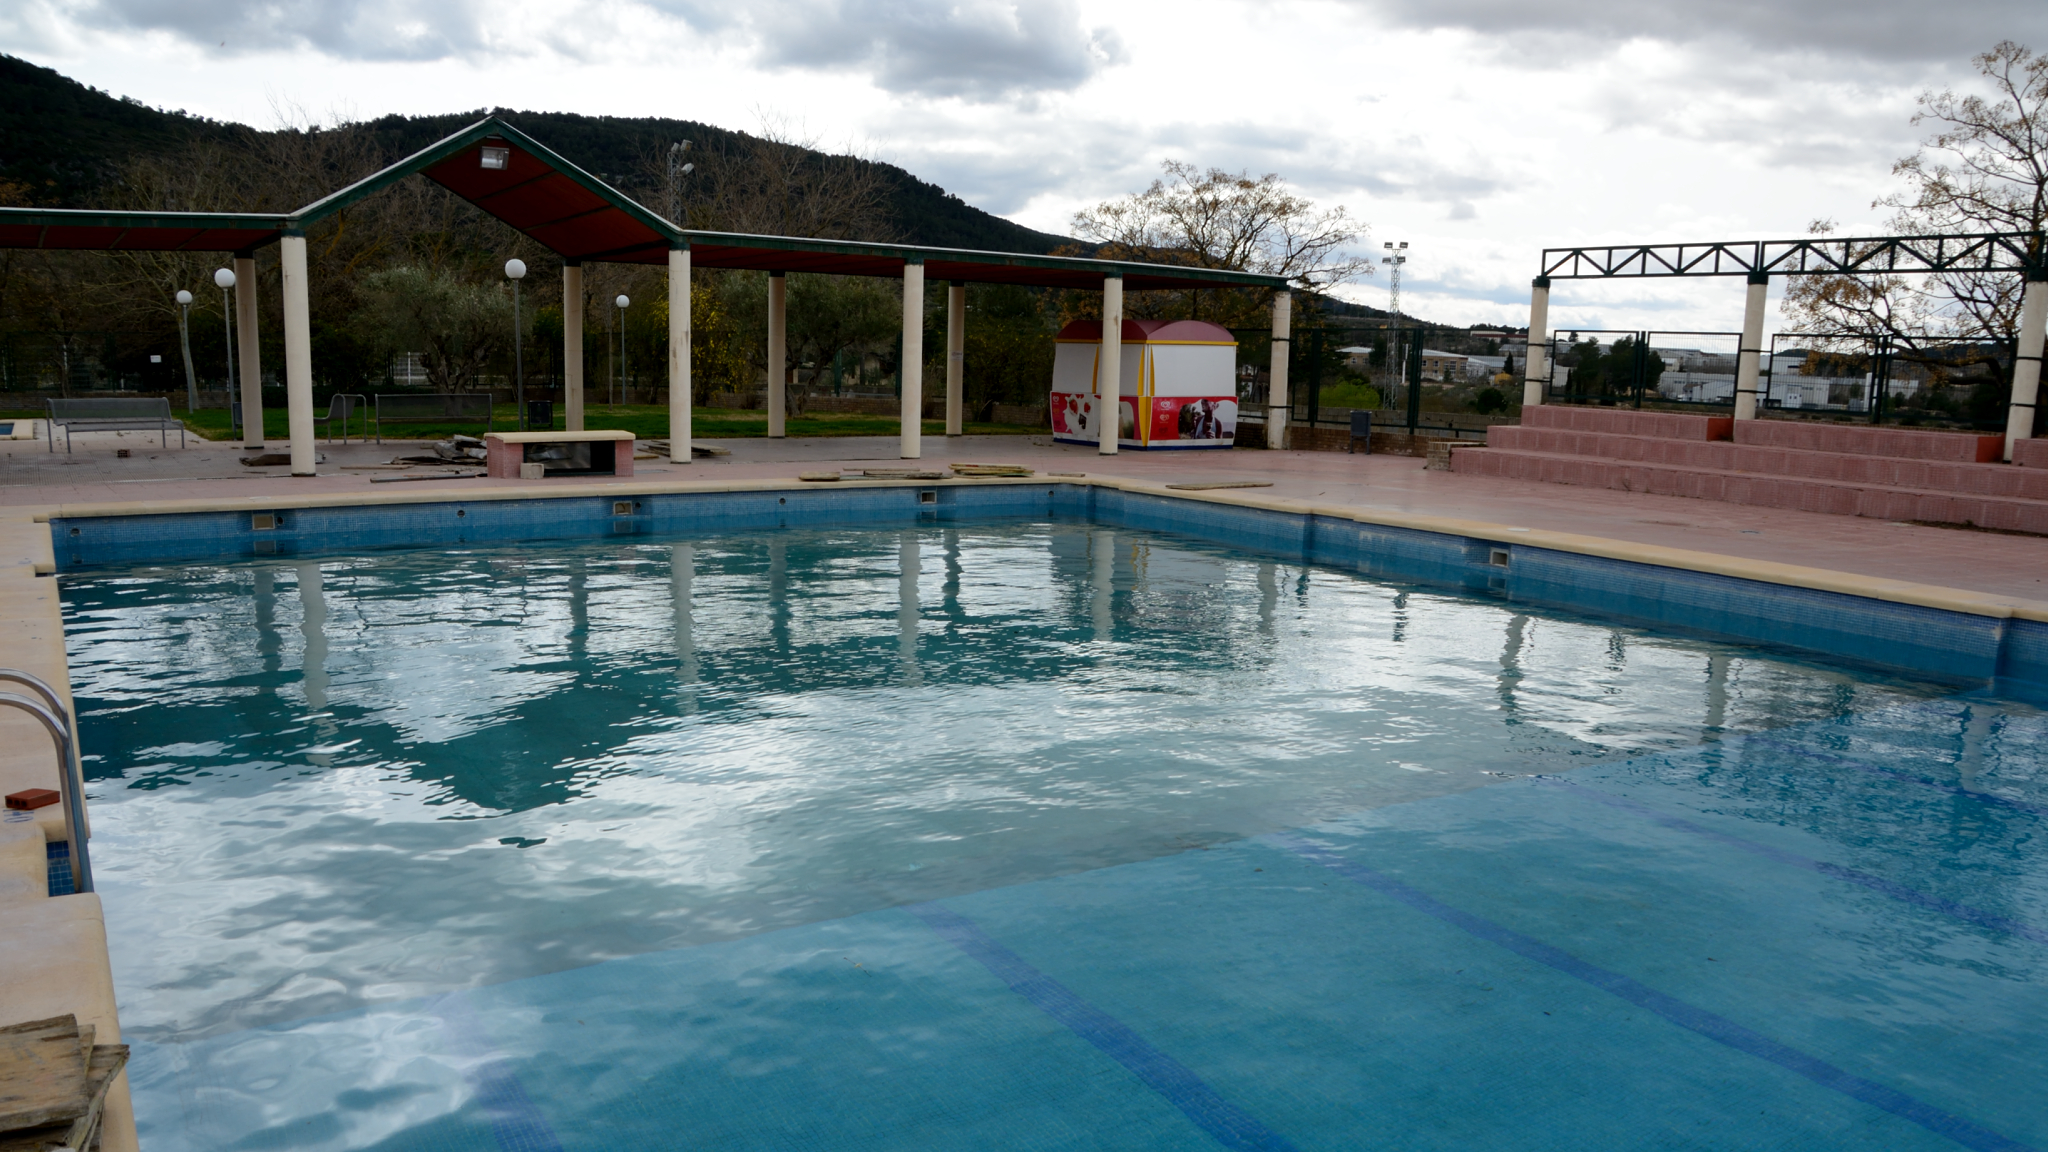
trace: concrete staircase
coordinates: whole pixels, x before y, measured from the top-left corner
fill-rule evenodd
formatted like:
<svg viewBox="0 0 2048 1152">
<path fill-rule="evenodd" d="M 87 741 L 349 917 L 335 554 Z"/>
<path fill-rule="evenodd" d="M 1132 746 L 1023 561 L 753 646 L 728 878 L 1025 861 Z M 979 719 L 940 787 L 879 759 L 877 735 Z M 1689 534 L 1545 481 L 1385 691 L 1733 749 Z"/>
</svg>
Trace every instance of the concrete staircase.
<svg viewBox="0 0 2048 1152">
<path fill-rule="evenodd" d="M 1955 524 L 2048 534 L 2048 438 L 2021 443 L 2013 464 L 2000 463 L 2003 437 L 1852 425 L 1671 414 L 1620 409 L 1548 405 L 1524 409 L 1522 425 L 1493 427 L 1486 447 L 1453 445 L 1450 468 L 1455 472 L 1717 500 L 1732 503 L 1881 518 Z"/>
</svg>

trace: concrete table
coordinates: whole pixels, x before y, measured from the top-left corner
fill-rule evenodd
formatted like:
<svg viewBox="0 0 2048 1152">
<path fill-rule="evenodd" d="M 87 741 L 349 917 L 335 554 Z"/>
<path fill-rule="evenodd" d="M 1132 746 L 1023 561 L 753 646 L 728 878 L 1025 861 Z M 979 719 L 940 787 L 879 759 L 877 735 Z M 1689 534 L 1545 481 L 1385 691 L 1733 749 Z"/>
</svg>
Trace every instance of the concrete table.
<svg viewBox="0 0 2048 1152">
<path fill-rule="evenodd" d="M 621 430 L 562 431 L 489 433 L 485 438 L 488 452 L 487 474 L 493 478 L 533 478 L 562 475 L 612 475 L 625 477 L 633 475 L 634 434 Z"/>
</svg>

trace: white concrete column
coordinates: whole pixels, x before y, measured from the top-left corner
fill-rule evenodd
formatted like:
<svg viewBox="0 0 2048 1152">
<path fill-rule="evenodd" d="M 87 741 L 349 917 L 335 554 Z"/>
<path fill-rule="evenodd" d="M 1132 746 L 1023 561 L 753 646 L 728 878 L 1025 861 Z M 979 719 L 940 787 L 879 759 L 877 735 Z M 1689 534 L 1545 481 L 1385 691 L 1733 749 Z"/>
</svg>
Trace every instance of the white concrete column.
<svg viewBox="0 0 2048 1152">
<path fill-rule="evenodd" d="M 580 264 L 565 263 L 563 271 L 564 406 L 566 431 L 584 430 L 584 276 Z"/>
<path fill-rule="evenodd" d="M 966 298 L 966 287 L 963 281 L 954 281 L 949 285 L 948 304 L 946 400 L 946 436 L 951 437 L 961 436 L 963 431 L 964 375 L 964 350 Z"/>
<path fill-rule="evenodd" d="M 1288 392 L 1288 369 L 1291 323 L 1291 295 L 1287 290 L 1277 291 L 1273 304 L 1273 323 L 1269 370 L 1269 393 L 1266 417 L 1266 436 L 1268 449 L 1279 449 L 1285 446 L 1285 433 L 1290 411 Z"/>
<path fill-rule="evenodd" d="M 902 361 L 899 365 L 901 404 L 900 456 L 904 459 L 921 458 L 922 365 L 922 329 L 924 298 L 924 268 L 921 260 L 906 263 L 903 270 Z"/>
<path fill-rule="evenodd" d="M 1749 276 L 1743 329 L 1738 351 L 1734 417 L 1739 420 L 1755 419 L 1759 407 L 1760 359 L 1768 284 L 1768 273 L 1752 272 Z"/>
<path fill-rule="evenodd" d="M 787 383 L 786 278 L 782 272 L 770 272 L 769 279 L 766 412 L 767 416 L 767 435 L 771 438 L 785 438 Z"/>
<path fill-rule="evenodd" d="M 257 268 L 253 254 L 246 256 L 238 253 L 234 260 L 238 366 L 241 384 L 245 448 L 261 452 L 265 443 L 262 405 Z"/>
<path fill-rule="evenodd" d="M 2024 287 L 2004 454 L 2004 459 L 2011 462 L 2015 441 L 2032 438 L 2043 362 L 2044 344 L 2048 344 L 2048 271 L 2037 277 L 2029 277 Z"/>
<path fill-rule="evenodd" d="M 1548 372 L 1549 332 L 1547 326 L 1547 311 L 1551 280 L 1546 276 L 1538 276 L 1532 282 L 1532 292 L 1528 342 L 1525 352 L 1525 381 L 1523 407 L 1539 406 L 1545 401 L 1545 385 Z"/>
<path fill-rule="evenodd" d="M 1120 408 L 1121 328 L 1123 320 L 1122 276 L 1105 277 L 1102 292 L 1102 323 L 1097 370 L 1098 386 L 1098 452 L 1102 455 L 1117 454 L 1120 427 Z"/>
<path fill-rule="evenodd" d="M 288 420 L 292 476 L 313 476 L 317 459 L 314 423 L 306 240 L 303 235 L 286 234 L 280 238 Z"/>
<path fill-rule="evenodd" d="M 691 254 L 687 246 L 669 250 L 669 431 L 671 463 L 690 463 L 692 459 L 691 441 L 692 429 L 691 316 L 692 302 Z"/>
</svg>

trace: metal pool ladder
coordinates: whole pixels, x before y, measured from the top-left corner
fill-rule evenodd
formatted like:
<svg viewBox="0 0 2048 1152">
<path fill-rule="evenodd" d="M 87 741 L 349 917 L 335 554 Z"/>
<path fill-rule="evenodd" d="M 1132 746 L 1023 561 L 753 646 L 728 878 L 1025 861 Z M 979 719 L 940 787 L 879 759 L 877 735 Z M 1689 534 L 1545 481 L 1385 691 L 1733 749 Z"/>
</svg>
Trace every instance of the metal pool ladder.
<svg viewBox="0 0 2048 1152">
<path fill-rule="evenodd" d="M 40 700 L 9 692 L 0 692 L 0 704 L 27 712 L 41 722 L 52 735 L 59 757 L 59 776 L 69 838 L 68 845 L 74 881 L 74 892 L 83 893 L 94 891 L 86 837 L 82 768 L 72 736 L 70 719 L 55 691 L 40 678 L 18 669 L 0 668 L 0 682 L 13 682 L 27 686 L 40 696 Z"/>
</svg>

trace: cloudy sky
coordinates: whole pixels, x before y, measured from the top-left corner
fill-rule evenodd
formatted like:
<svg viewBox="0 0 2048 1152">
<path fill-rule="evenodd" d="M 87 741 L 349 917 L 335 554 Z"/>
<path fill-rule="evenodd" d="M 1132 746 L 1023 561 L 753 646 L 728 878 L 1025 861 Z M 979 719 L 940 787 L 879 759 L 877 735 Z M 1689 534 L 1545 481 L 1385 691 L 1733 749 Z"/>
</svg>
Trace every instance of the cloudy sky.
<svg viewBox="0 0 2048 1152">
<path fill-rule="evenodd" d="M 896 162 L 988 210 L 1048 231 L 1067 232 L 1075 209 L 1145 186 L 1164 159 L 1281 174 L 1317 201 L 1344 206 L 1365 225 L 1365 246 L 1408 240 L 1403 310 L 1449 323 L 1525 322 L 1528 285 L 1543 247 L 1574 243 L 1788 237 L 1824 215 L 1856 234 L 1880 229 L 1891 166 L 1923 133 L 1909 123 L 1917 92 L 1972 83 L 1970 57 L 2006 37 L 2048 52 L 2048 5 L 2038 0 L 1635 0 L 750 0 L 14 0 L 0 16 L 0 49 L 149 104 L 267 126 L 288 106 L 321 116 L 460 111 L 498 105 L 596 114 L 680 116 L 745 130 L 776 120 L 829 146 Z M 1556 326 L 1720 330 L 1739 324 L 1741 282 L 1565 284 L 1553 300 Z M 1344 294 L 1384 306 L 1383 275 Z"/>
</svg>

